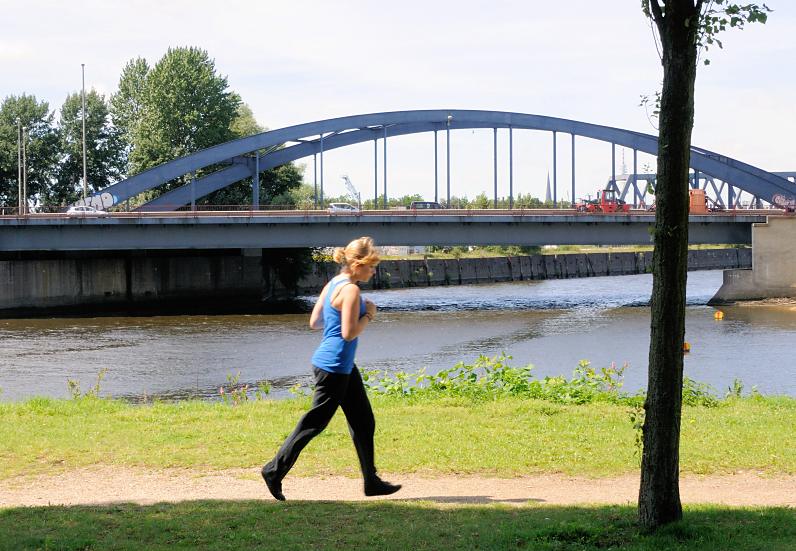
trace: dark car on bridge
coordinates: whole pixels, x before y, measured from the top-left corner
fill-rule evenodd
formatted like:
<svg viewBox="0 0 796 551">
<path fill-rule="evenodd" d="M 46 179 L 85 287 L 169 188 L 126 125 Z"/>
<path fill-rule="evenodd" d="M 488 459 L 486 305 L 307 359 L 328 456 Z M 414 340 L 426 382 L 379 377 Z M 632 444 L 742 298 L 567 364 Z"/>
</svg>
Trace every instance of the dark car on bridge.
<svg viewBox="0 0 796 551">
<path fill-rule="evenodd" d="M 437 202 L 431 201 L 413 201 L 410 205 L 410 210 L 433 209 L 440 209 L 444 208 Z"/>
</svg>

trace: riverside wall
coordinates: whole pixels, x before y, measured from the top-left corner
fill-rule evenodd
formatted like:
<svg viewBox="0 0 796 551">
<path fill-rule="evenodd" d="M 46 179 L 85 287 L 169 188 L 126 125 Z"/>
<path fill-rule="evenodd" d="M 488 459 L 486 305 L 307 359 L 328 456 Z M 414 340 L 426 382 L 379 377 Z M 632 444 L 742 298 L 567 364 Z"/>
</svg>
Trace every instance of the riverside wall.
<svg viewBox="0 0 796 551">
<path fill-rule="evenodd" d="M 126 313 L 262 312 L 272 310 L 275 303 L 295 295 L 316 293 L 339 270 L 334 263 L 316 263 L 294 291 L 285 289 L 259 249 L 208 252 L 184 251 L 177 253 L 107 253 L 100 256 L 86 254 L 60 258 L 24 258 L 0 260 L 0 317 L 67 314 Z M 651 271 L 652 252 L 559 254 L 488 258 L 389 260 L 381 262 L 373 279 L 365 288 L 378 289 L 602 276 L 639 274 Z M 750 268 L 752 256 L 750 249 L 711 249 L 689 251 L 689 270 Z"/>
<path fill-rule="evenodd" d="M 399 260 L 385 260 L 380 263 L 373 279 L 365 288 L 382 289 L 446 285 L 459 285 L 511 281 L 556 279 L 640 274 L 652 272 L 652 251 L 645 252 L 591 253 L 578 253 L 482 258 Z M 692 250 L 688 252 L 688 270 L 700 270 L 746 268 L 751 266 L 751 248 L 739 249 L 714 249 Z M 301 290 L 308 293 L 318 291 L 338 270 L 338 266 L 332 263 L 319 263 L 314 266 L 313 273 L 304 278 L 300 283 Z"/>
</svg>

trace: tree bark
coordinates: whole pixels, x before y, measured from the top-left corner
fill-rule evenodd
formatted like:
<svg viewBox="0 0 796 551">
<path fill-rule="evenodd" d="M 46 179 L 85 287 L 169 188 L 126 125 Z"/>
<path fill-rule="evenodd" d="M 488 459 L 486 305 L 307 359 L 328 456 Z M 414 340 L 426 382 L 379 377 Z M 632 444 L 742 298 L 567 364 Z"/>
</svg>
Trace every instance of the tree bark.
<svg viewBox="0 0 796 551">
<path fill-rule="evenodd" d="M 694 109 L 694 92 L 697 53 L 696 40 L 701 2 L 692 0 L 668 0 L 662 12 L 657 0 L 651 0 L 652 14 L 658 28 L 661 41 L 664 75 L 660 109 L 653 270 L 653 288 L 651 300 L 651 334 L 649 356 L 648 385 L 643 428 L 643 446 L 639 503 L 639 520 L 642 526 L 650 529 L 683 518 L 679 492 L 679 454 L 683 369 L 683 347 L 685 331 L 685 308 L 688 231 L 688 177 Z"/>
</svg>

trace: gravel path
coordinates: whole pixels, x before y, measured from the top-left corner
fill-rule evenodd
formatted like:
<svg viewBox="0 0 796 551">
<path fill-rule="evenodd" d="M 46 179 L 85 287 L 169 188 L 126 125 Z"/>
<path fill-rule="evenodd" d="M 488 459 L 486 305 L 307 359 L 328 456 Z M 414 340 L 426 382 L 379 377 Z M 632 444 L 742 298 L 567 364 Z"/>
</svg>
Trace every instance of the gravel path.
<svg viewBox="0 0 796 551">
<path fill-rule="evenodd" d="M 141 504 L 207 499 L 230 500 L 272 500 L 257 469 L 207 472 L 181 469 L 151 470 L 104 466 L 73 470 L 48 476 L 20 477 L 0 481 L 0 507 L 55 505 L 88 505 L 130 502 Z M 403 490 L 387 498 L 367 498 L 362 494 L 361 480 L 336 476 L 304 478 L 291 476 L 285 479 L 283 486 L 287 500 L 356 501 L 378 499 L 423 500 L 446 504 L 487 504 L 491 503 L 522 504 L 529 502 L 556 505 L 599 504 L 635 504 L 638 491 L 638 475 L 591 479 L 552 474 L 505 479 L 470 476 L 423 477 L 411 475 L 384 475 L 388 481 L 403 484 Z M 684 475 L 679 483 L 683 503 L 708 503 L 738 506 L 796 506 L 796 476 L 763 476 L 748 471 L 734 474 L 702 476 Z"/>
</svg>

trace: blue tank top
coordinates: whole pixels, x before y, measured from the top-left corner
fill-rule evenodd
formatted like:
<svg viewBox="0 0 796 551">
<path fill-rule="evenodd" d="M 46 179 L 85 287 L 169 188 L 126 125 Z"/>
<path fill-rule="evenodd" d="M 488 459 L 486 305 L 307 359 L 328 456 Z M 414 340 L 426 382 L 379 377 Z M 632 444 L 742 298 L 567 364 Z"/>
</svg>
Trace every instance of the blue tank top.
<svg viewBox="0 0 796 551">
<path fill-rule="evenodd" d="M 342 336 L 341 312 L 332 306 L 331 300 L 335 290 L 338 286 L 350 282 L 346 276 L 337 276 L 331 283 L 325 298 L 322 311 L 324 324 L 322 339 L 312 358 L 313 366 L 331 373 L 350 374 L 353 368 L 358 338 L 347 342 Z M 364 300 L 360 295 L 360 317 L 366 312 Z"/>
</svg>

